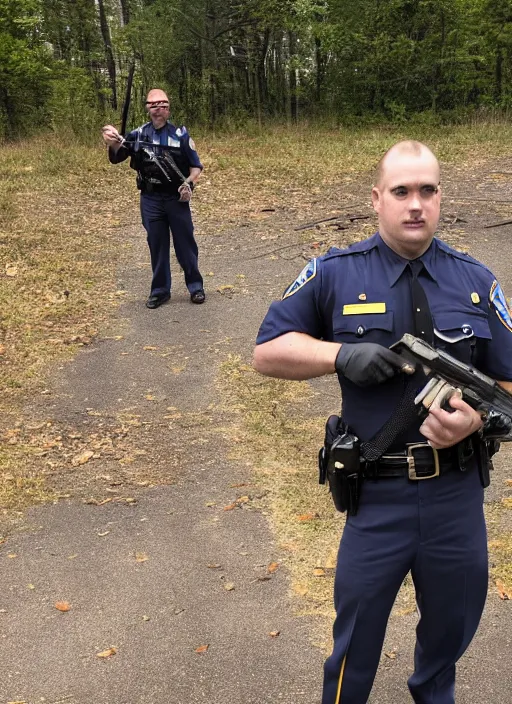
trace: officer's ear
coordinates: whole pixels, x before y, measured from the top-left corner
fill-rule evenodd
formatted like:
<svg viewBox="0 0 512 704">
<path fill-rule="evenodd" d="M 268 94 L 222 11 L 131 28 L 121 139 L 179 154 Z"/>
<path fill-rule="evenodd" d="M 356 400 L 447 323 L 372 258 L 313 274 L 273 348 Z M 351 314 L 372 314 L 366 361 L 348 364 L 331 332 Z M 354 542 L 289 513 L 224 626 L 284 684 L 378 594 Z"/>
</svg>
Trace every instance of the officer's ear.
<svg viewBox="0 0 512 704">
<path fill-rule="evenodd" d="M 372 188 L 371 195 L 372 203 L 374 210 L 378 213 L 380 208 L 381 196 L 380 191 L 378 187 L 374 185 Z"/>
</svg>

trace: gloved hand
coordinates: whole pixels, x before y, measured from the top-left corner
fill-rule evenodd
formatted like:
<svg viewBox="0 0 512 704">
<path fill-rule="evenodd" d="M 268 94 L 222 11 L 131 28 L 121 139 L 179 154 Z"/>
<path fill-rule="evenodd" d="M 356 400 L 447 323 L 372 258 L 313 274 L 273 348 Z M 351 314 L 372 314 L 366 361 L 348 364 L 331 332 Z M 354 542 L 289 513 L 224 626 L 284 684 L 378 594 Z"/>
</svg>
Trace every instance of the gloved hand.
<svg viewBox="0 0 512 704">
<path fill-rule="evenodd" d="M 512 434 L 512 420 L 509 416 L 490 409 L 487 414 L 481 432 L 484 439 L 504 439 Z"/>
<path fill-rule="evenodd" d="M 411 373 L 415 370 L 397 354 L 385 347 L 374 343 L 363 343 L 355 344 L 343 343 L 335 361 L 335 367 L 338 372 L 357 385 L 363 387 L 381 383 L 394 376 L 401 371 Z"/>
</svg>

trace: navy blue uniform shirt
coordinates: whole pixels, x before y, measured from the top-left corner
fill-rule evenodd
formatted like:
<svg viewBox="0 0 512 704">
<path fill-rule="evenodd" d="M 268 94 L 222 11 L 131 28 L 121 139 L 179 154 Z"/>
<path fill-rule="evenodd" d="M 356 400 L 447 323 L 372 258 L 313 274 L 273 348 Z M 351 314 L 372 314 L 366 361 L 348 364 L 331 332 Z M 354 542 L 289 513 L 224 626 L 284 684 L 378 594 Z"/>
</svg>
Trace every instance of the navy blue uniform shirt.
<svg viewBox="0 0 512 704">
<path fill-rule="evenodd" d="M 155 129 L 151 122 L 145 124 L 129 133 L 126 137 L 126 141 L 135 143 L 139 140 L 171 148 L 171 150 L 179 150 L 183 158 L 188 164 L 189 167 L 203 168 L 196 150 L 194 141 L 191 138 L 185 126 L 180 127 L 176 127 L 168 121 L 161 129 Z M 128 149 L 122 147 L 115 153 L 109 148 L 109 159 L 111 163 L 120 163 L 130 156 Z"/>
<path fill-rule="evenodd" d="M 408 262 L 388 247 L 378 234 L 345 250 L 331 249 L 326 255 L 310 261 L 297 278 L 286 290 L 281 301 L 272 303 L 258 333 L 257 345 L 292 331 L 303 333 L 319 339 L 343 343 L 373 342 L 388 347 L 407 333 L 414 333 Z M 477 260 L 453 249 L 435 237 L 430 247 L 420 258 L 425 268 L 419 279 L 426 293 L 434 322 L 435 346 L 445 350 L 462 361 L 472 364 L 485 374 L 502 381 L 512 381 L 512 321 L 510 308 L 499 285 L 491 271 Z M 360 388 L 340 375 L 343 404 L 343 419 L 364 442 L 376 434 L 392 414 L 410 377 L 399 374 L 383 384 Z M 391 448 L 396 449 L 405 442 L 425 441 L 418 430 L 420 422 Z M 424 376 L 421 370 L 418 374 L 418 390 L 423 386 Z"/>
</svg>

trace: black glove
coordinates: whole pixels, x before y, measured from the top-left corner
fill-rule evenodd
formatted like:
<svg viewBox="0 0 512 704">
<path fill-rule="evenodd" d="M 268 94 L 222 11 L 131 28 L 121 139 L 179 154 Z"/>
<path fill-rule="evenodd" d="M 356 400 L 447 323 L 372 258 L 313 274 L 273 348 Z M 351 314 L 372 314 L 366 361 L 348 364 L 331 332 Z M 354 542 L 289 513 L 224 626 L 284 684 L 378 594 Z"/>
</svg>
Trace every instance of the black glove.
<svg viewBox="0 0 512 704">
<path fill-rule="evenodd" d="M 488 412 L 481 430 L 482 436 L 485 440 L 497 438 L 498 439 L 510 435 L 512 431 L 512 419 L 507 415 L 498 412 L 492 409 L 491 408 Z"/>
<path fill-rule="evenodd" d="M 381 383 L 401 372 L 405 363 L 402 357 L 385 347 L 374 343 L 367 343 L 351 344 L 343 343 L 335 361 L 335 367 L 338 372 L 357 385 L 363 387 Z"/>
</svg>

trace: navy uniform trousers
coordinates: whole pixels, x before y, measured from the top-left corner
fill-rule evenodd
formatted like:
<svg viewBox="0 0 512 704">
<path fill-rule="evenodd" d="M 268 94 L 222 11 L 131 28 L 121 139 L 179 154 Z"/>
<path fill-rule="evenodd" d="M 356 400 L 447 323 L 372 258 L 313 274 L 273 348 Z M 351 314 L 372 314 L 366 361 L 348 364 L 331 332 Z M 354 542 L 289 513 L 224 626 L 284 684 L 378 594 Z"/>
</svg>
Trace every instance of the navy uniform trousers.
<svg viewBox="0 0 512 704">
<path fill-rule="evenodd" d="M 203 280 L 198 268 L 198 248 L 194 236 L 194 231 L 189 203 L 180 201 L 163 193 L 143 193 L 141 197 L 141 214 L 143 225 L 147 233 L 147 240 L 150 252 L 153 275 L 151 287 L 151 295 L 161 296 L 170 294 L 171 286 L 170 253 L 170 233 L 172 233 L 173 244 L 177 260 L 184 272 L 186 286 L 191 294 L 203 289 Z"/>
<path fill-rule="evenodd" d="M 398 591 L 408 572 L 412 573 L 420 617 L 418 625 L 413 674 L 408 683 L 415 704 L 454 704 L 455 664 L 465 651 L 477 629 L 487 594 L 488 572 L 486 529 L 483 513 L 483 491 L 477 469 L 473 467 L 464 473 L 456 469 L 436 478 L 414 481 L 399 477 L 364 481 L 358 514 L 348 518 L 340 545 L 335 581 L 335 599 L 336 617 L 333 629 L 334 648 L 325 665 L 322 704 L 367 704 L 379 661 L 389 614 Z"/>
</svg>

